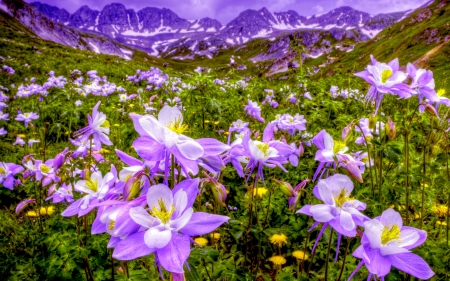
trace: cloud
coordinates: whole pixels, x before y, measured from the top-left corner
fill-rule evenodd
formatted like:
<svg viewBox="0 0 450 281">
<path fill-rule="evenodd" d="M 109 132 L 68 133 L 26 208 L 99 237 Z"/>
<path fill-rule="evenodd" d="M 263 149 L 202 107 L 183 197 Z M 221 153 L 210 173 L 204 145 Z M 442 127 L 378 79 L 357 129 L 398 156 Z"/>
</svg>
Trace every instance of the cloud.
<svg viewBox="0 0 450 281">
<path fill-rule="evenodd" d="M 413 9 L 417 8 L 429 1 L 430 0 L 360 0 L 356 1 L 352 0 L 336 0 L 336 7 L 343 6 L 350 6 L 355 9 L 375 14 L 380 13 L 386 13 L 402 11 Z"/>
<path fill-rule="evenodd" d="M 317 5 L 313 7 L 313 10 L 317 13 L 321 13 L 325 10 L 324 9 L 321 5 Z"/>
</svg>

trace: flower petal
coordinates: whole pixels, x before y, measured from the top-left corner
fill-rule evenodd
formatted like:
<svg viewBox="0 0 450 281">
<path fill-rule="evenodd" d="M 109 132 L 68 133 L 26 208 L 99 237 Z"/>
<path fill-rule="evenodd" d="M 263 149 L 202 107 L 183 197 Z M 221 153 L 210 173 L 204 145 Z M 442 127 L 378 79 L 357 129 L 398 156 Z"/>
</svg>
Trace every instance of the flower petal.
<svg viewBox="0 0 450 281">
<path fill-rule="evenodd" d="M 153 224 L 156 219 L 149 214 L 143 207 L 139 206 L 133 208 L 131 208 L 129 212 L 129 214 L 133 221 L 140 225 L 150 229 L 153 225 Z"/>
<path fill-rule="evenodd" d="M 202 146 L 195 141 L 193 140 L 184 140 L 176 143 L 176 146 L 181 154 L 187 159 L 190 160 L 196 160 L 204 155 L 204 151 L 202 147 Z"/>
<path fill-rule="evenodd" d="M 178 231 L 190 236 L 196 236 L 203 235 L 209 233 L 213 231 L 221 225 L 229 220 L 229 217 L 225 216 L 217 215 L 210 214 L 202 212 L 195 212 L 192 216 L 189 222 L 182 228 Z"/>
<path fill-rule="evenodd" d="M 113 253 L 113 258 L 120 260 L 132 260 L 141 257 L 146 256 L 154 252 L 156 250 L 146 246 L 144 239 L 145 232 L 138 232 L 128 236 L 117 245 Z"/>
<path fill-rule="evenodd" d="M 144 242 L 145 240 L 145 245 L 150 248 L 157 248 L 159 249 L 164 247 L 169 243 L 172 238 L 172 231 L 168 229 L 156 227 L 153 227 L 145 231 Z"/>
<path fill-rule="evenodd" d="M 351 214 L 343 210 L 341 210 L 340 215 L 340 224 L 345 230 L 350 231 L 354 229 L 355 228 L 355 224 L 354 222 Z"/>
<path fill-rule="evenodd" d="M 180 234 L 173 234 L 173 238 L 167 246 L 161 249 L 157 249 L 157 254 L 158 260 L 163 267 L 169 272 L 184 273 L 183 266 L 190 254 L 190 239 L 188 236 Z"/>
<path fill-rule="evenodd" d="M 403 253 L 401 254 L 386 256 L 391 262 L 394 267 L 398 269 L 416 277 L 417 278 L 425 280 L 431 278 L 435 274 L 428 265 L 422 258 L 415 254 L 411 253 Z"/>
<path fill-rule="evenodd" d="M 172 192 L 169 187 L 163 184 L 159 184 L 157 185 L 151 186 L 148 191 L 146 197 L 149 208 L 151 208 L 155 207 L 159 210 L 161 210 L 160 208 L 160 204 L 164 204 L 164 205 L 168 211 L 171 207 L 173 203 L 173 196 Z"/>
</svg>

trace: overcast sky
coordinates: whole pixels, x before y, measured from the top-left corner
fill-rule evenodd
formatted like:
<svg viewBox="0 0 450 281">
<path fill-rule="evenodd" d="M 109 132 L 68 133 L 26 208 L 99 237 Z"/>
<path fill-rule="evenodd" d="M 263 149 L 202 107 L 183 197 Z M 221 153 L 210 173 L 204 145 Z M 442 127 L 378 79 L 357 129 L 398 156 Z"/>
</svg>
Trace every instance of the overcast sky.
<svg viewBox="0 0 450 281">
<path fill-rule="evenodd" d="M 356 9 L 372 14 L 396 12 L 417 8 L 430 0 L 114 0 L 40 0 L 40 2 L 64 8 L 70 13 L 74 12 L 83 5 L 87 5 L 92 9 L 101 10 L 105 5 L 116 2 L 122 3 L 128 8 L 132 8 L 137 11 L 145 7 L 169 8 L 181 17 L 187 19 L 196 19 L 204 17 L 209 17 L 219 20 L 222 24 L 226 24 L 238 16 L 239 13 L 247 9 L 259 9 L 263 7 L 267 8 L 272 12 L 292 10 L 296 11 L 301 15 L 307 16 L 319 13 L 324 13 L 337 7 L 344 6 L 350 6 Z M 36 0 L 25 0 L 30 3 Z"/>
</svg>

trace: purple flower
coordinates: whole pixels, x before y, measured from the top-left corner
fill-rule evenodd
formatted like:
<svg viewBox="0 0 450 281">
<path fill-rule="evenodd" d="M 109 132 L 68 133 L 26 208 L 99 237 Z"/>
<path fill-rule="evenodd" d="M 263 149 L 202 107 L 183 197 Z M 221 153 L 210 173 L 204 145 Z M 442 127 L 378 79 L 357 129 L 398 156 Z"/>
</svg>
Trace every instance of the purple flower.
<svg viewBox="0 0 450 281">
<path fill-rule="evenodd" d="M 15 210 L 15 213 L 18 214 L 27 206 L 32 203 L 34 203 L 37 201 L 34 199 L 27 199 L 22 201 L 21 201 L 17 206 Z"/>
<path fill-rule="evenodd" d="M 9 120 L 9 114 L 4 114 L 1 110 L 0 113 L 0 120 L 7 121 Z"/>
<path fill-rule="evenodd" d="M 63 185 L 56 190 L 54 190 L 54 184 L 49 190 L 49 195 L 46 199 L 46 201 L 50 200 L 51 198 L 53 203 L 59 203 L 65 201 L 69 203 L 73 203 L 74 202 L 73 197 L 73 191 L 71 185 L 61 184 Z"/>
<path fill-rule="evenodd" d="M 13 188 L 16 182 L 14 175 L 23 171 L 24 169 L 21 165 L 17 165 L 12 163 L 8 163 L 0 162 L 0 184 L 3 184 L 4 187 L 8 189 L 13 190 Z"/>
<path fill-rule="evenodd" d="M 197 236 L 206 234 L 211 232 L 221 225 L 226 222 L 229 218 L 225 216 L 215 215 L 199 212 L 194 213 L 192 207 L 199 191 L 198 189 L 199 179 L 181 181 L 173 190 L 162 184 L 151 186 L 146 195 L 148 210 L 140 206 L 130 209 L 130 215 L 133 221 L 141 226 L 142 231 L 129 235 L 117 245 L 113 253 L 113 257 L 120 260 L 129 260 L 155 253 L 157 262 L 165 269 L 170 272 L 183 273 L 183 266 L 190 254 L 190 250 L 191 236 Z"/>
<path fill-rule="evenodd" d="M 318 176 L 320 178 L 328 167 L 334 164 L 334 168 L 336 169 L 338 164 L 342 166 L 349 172 L 352 177 L 356 179 L 360 182 L 362 182 L 362 177 L 361 173 L 359 169 L 353 169 L 354 164 L 355 161 L 353 157 L 347 154 L 348 148 L 344 142 L 339 140 L 335 141 L 333 139 L 325 130 L 321 130 L 312 140 L 313 142 L 319 149 L 316 153 L 315 160 L 320 162 L 320 163 L 313 177 L 314 182 Z"/>
<path fill-rule="evenodd" d="M 375 113 L 377 113 L 378 109 L 385 94 L 391 94 L 396 95 L 400 98 L 407 98 L 411 97 L 413 92 L 409 86 L 403 83 L 407 79 L 407 74 L 399 70 L 399 63 L 398 59 L 394 59 L 387 64 L 378 62 L 371 56 L 372 65 L 368 65 L 366 70 L 354 74 L 363 79 L 371 85 L 371 86 L 365 98 L 366 102 L 375 102 L 376 106 Z"/>
<path fill-rule="evenodd" d="M 0 129 L 0 137 L 2 135 L 6 135 L 7 134 L 7 130 L 3 129 L 5 128 L 3 127 L 1 128 Z"/>
<path fill-rule="evenodd" d="M 257 102 L 253 102 L 250 100 L 248 100 L 248 104 L 244 107 L 244 109 L 250 117 L 259 121 L 260 122 L 264 122 L 264 118 L 262 118 L 261 113 L 261 109 Z"/>
<path fill-rule="evenodd" d="M 76 102 L 75 100 L 75 104 L 77 107 L 82 105 L 82 101 L 81 100 L 77 100 Z"/>
<path fill-rule="evenodd" d="M 114 183 L 115 178 L 113 174 L 109 172 L 103 177 L 100 171 L 97 171 L 86 177 L 87 179 L 78 181 L 75 185 L 75 190 L 85 193 L 86 195 L 80 199 L 76 201 L 65 210 L 61 215 L 64 216 L 72 216 L 76 214 L 80 217 L 90 212 L 94 207 L 93 202 L 97 202 L 103 200 L 112 183 Z"/>
<path fill-rule="evenodd" d="M 361 240 L 361 244 L 352 255 L 363 260 L 360 263 L 348 280 L 352 280 L 351 279 L 361 266 L 365 265 L 369 271 L 369 281 L 373 276 L 380 277 L 382 281 L 386 275 L 390 272 L 392 266 L 413 276 L 420 279 L 428 279 L 435 275 L 434 273 L 423 259 L 410 251 L 412 249 L 424 243 L 427 235 L 425 231 L 413 227 L 403 226 L 401 215 L 392 209 L 388 209 L 383 212 L 381 216 L 364 223 L 365 231 Z"/>
<path fill-rule="evenodd" d="M 339 233 L 338 245 L 339 249 L 340 236 L 343 235 L 348 237 L 352 237 L 356 236 L 356 227 L 362 225 L 368 218 L 360 212 L 366 208 L 366 204 L 350 197 L 352 191 L 354 187 L 352 182 L 349 177 L 341 174 L 336 174 L 324 180 L 320 180 L 313 190 L 314 195 L 320 200 L 324 202 L 324 204 L 311 205 L 306 205 L 296 212 L 297 213 L 305 214 L 313 217 L 316 222 L 314 226 L 318 225 L 320 223 L 324 223 L 324 224 L 313 248 L 314 250 L 323 232 L 329 225 Z"/>
<path fill-rule="evenodd" d="M 101 102 L 99 101 L 93 109 L 92 113 L 92 117 L 88 115 L 88 121 L 89 125 L 86 127 L 77 131 L 75 135 L 79 137 L 78 140 L 82 141 L 83 140 L 88 140 L 92 136 L 97 149 L 101 149 L 102 143 L 106 145 L 112 145 L 112 143 L 109 139 L 107 135 L 108 135 L 110 131 L 109 127 L 109 123 L 106 119 L 106 115 L 103 113 L 98 111 L 98 106 L 99 108 Z"/>
<path fill-rule="evenodd" d="M 420 103 L 425 99 L 434 104 L 434 103 L 439 102 L 439 98 L 435 90 L 435 82 L 433 76 L 433 72 L 429 70 L 421 69 L 416 69 L 416 67 L 409 62 L 407 65 L 407 71 L 412 80 L 410 87 L 414 90 L 414 94 L 418 95 L 419 101 Z"/>
<path fill-rule="evenodd" d="M 39 118 L 39 115 L 33 112 L 28 112 L 30 113 L 19 113 L 15 119 L 17 121 L 23 121 L 25 125 L 25 127 L 28 127 L 28 123 Z"/>
</svg>

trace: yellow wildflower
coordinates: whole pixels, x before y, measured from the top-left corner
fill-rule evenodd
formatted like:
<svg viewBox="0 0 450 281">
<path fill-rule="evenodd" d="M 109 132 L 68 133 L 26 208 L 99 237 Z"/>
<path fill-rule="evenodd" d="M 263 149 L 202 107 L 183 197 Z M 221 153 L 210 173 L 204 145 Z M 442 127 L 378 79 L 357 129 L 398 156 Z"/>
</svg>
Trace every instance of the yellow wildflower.
<svg viewBox="0 0 450 281">
<path fill-rule="evenodd" d="M 306 253 L 300 250 L 297 250 L 293 252 L 292 255 L 293 256 L 297 259 L 302 260 L 307 260 L 309 257 Z"/>
<path fill-rule="evenodd" d="M 277 256 L 273 256 L 269 258 L 269 262 L 270 261 L 275 265 L 283 265 L 286 263 L 286 259 L 283 256 L 279 255 L 275 255 Z"/>
<path fill-rule="evenodd" d="M 219 240 L 221 236 L 220 233 L 218 233 L 214 232 L 216 233 L 211 233 L 210 235 L 212 239 L 217 240 Z"/>
<path fill-rule="evenodd" d="M 121 125 L 117 124 L 114 124 L 115 127 L 119 127 Z"/>
<path fill-rule="evenodd" d="M 199 238 L 195 238 L 194 241 L 201 247 L 206 246 L 208 244 L 208 240 L 206 238 L 200 237 Z"/>
<path fill-rule="evenodd" d="M 27 212 L 26 215 L 26 216 L 31 217 L 36 217 L 39 215 L 33 210 L 31 210 Z"/>
<path fill-rule="evenodd" d="M 214 124 L 215 125 L 219 124 L 219 121 L 215 121 Z"/>
<path fill-rule="evenodd" d="M 441 204 L 437 205 L 436 205 L 432 207 L 433 212 L 440 217 L 442 217 L 446 216 L 448 209 L 449 208 L 445 205 Z"/>
<path fill-rule="evenodd" d="M 268 189 L 263 187 L 259 188 L 255 188 L 253 191 L 253 195 L 261 198 L 264 195 L 268 192 Z"/>
<path fill-rule="evenodd" d="M 445 226 L 448 224 L 444 221 L 437 221 L 436 224 L 439 225 Z"/>
<path fill-rule="evenodd" d="M 205 120 L 204 123 L 210 123 L 210 121 L 209 120 Z"/>
<path fill-rule="evenodd" d="M 269 239 L 272 244 L 275 244 L 281 247 L 283 243 L 287 244 L 287 237 L 286 235 L 282 233 L 283 234 L 276 234 L 272 235 Z"/>
<path fill-rule="evenodd" d="M 55 213 L 55 206 L 44 206 L 46 207 L 41 207 L 40 210 L 40 214 L 43 215 L 49 215 L 49 216 Z"/>
<path fill-rule="evenodd" d="M 25 138 L 26 137 L 25 134 L 19 134 L 16 136 L 22 137 L 20 138 Z"/>
</svg>

